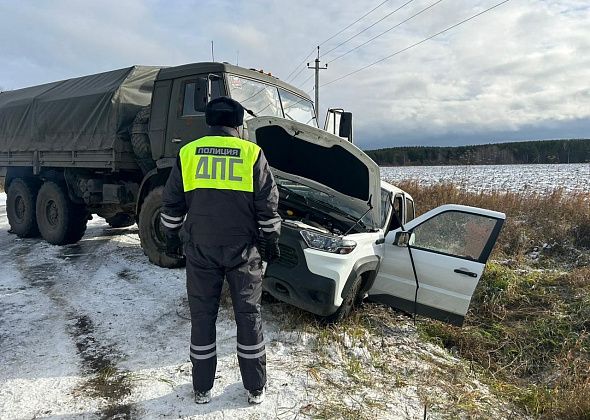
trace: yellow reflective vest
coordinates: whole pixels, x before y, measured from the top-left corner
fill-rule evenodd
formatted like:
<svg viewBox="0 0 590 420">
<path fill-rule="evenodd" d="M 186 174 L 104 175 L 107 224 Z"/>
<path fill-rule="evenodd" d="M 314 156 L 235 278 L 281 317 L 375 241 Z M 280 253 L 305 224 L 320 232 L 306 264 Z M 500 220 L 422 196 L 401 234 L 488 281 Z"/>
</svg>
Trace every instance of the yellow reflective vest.
<svg viewBox="0 0 590 420">
<path fill-rule="evenodd" d="M 220 136 L 206 136 L 189 143 L 182 147 L 179 153 L 184 193 L 198 189 L 209 189 L 228 190 L 254 192 L 253 168 L 260 154 L 260 147 L 254 143 L 234 137 Z"/>
</svg>

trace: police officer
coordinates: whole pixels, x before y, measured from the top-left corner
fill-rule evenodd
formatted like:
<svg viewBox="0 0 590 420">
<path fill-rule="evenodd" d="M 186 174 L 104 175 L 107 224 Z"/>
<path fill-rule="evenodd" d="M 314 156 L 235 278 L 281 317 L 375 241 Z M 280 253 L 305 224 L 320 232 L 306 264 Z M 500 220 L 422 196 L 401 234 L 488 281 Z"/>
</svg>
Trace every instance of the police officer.
<svg viewBox="0 0 590 420">
<path fill-rule="evenodd" d="M 266 379 L 266 359 L 260 311 L 262 287 L 262 263 L 256 239 L 262 234 L 266 239 L 265 260 L 269 262 L 279 257 L 278 237 L 280 233 L 281 219 L 277 212 L 279 193 L 264 154 L 258 145 L 240 138 L 238 129 L 243 123 L 244 110 L 240 103 L 224 96 L 209 102 L 206 107 L 206 122 L 210 127 L 208 135 L 183 146 L 165 186 L 161 219 L 167 241 L 167 253 L 178 256 L 181 252 L 179 233 L 181 227 L 184 235 L 184 252 L 186 256 L 187 290 L 191 316 L 191 333 L 190 358 L 192 363 L 193 387 L 197 404 L 210 402 L 216 367 L 216 321 L 224 276 L 228 280 L 237 326 L 237 355 L 243 383 L 250 403 L 260 403 L 264 398 Z"/>
</svg>

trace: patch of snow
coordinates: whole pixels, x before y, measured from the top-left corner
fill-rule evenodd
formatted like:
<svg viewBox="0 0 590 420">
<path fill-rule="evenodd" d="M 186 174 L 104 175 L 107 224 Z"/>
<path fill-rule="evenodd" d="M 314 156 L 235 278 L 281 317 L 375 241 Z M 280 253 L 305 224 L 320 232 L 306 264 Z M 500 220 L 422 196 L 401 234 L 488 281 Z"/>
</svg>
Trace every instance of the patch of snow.
<svg viewBox="0 0 590 420">
<path fill-rule="evenodd" d="M 266 401 L 258 406 L 249 406 L 241 382 L 236 353 L 236 333 L 232 308 L 223 303 L 217 321 L 218 367 L 212 402 L 197 406 L 192 399 L 191 365 L 188 357 L 190 326 L 186 301 L 185 271 L 164 269 L 150 264 L 140 248 L 137 227 L 112 229 L 99 217 L 90 221 L 84 238 L 77 244 L 61 247 L 48 244 L 39 239 L 21 239 L 9 234 L 4 202 L 0 203 L 0 419 L 49 417 L 68 418 L 237 418 L 289 418 L 314 416 L 323 408 L 342 402 L 352 411 L 365 401 L 382 401 L 381 408 L 370 415 L 376 418 L 421 418 L 424 408 L 425 395 L 437 395 L 451 403 L 454 399 L 436 383 L 424 384 L 423 379 L 440 366 L 460 366 L 462 362 L 440 348 L 421 341 L 408 318 L 400 316 L 394 325 L 384 326 L 384 335 L 345 335 L 326 344 L 312 328 L 293 331 L 286 328 L 283 315 L 290 309 L 283 303 L 263 304 L 263 316 L 268 358 L 268 388 Z M 369 386 L 349 387 L 354 378 L 347 371 L 347 364 L 358 359 L 364 370 L 373 369 L 378 361 L 392 370 L 386 382 L 372 381 Z M 488 399 L 489 391 L 473 378 L 464 385 L 482 401 Z M 502 404 L 490 398 L 494 414 L 502 413 Z M 110 381 L 107 388 L 96 385 L 99 380 Z M 434 410 L 428 418 L 438 416 Z"/>
<path fill-rule="evenodd" d="M 491 191 L 534 192 L 540 193 L 547 192 L 560 188 L 567 192 L 579 192 L 586 193 L 590 192 L 590 162 L 581 164 L 551 164 L 517 165 L 480 165 L 432 166 L 381 167 L 381 175 L 382 179 L 394 184 L 404 180 L 414 180 L 424 185 L 431 185 L 443 182 L 451 183 L 472 192 Z"/>
</svg>

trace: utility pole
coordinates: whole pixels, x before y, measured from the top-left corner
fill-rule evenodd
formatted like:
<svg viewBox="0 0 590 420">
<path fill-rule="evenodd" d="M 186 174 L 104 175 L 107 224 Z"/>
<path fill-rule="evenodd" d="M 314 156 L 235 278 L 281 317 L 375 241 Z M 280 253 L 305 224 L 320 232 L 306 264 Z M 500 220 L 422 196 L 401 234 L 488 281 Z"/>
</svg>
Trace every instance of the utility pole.
<svg viewBox="0 0 590 420">
<path fill-rule="evenodd" d="M 320 67 L 320 48 L 318 45 L 317 50 L 317 58 L 315 59 L 315 63 L 312 68 L 308 62 L 307 65 L 308 69 L 315 69 L 315 108 L 316 120 L 319 126 L 319 70 L 327 69 L 327 63 L 324 67 Z"/>
</svg>

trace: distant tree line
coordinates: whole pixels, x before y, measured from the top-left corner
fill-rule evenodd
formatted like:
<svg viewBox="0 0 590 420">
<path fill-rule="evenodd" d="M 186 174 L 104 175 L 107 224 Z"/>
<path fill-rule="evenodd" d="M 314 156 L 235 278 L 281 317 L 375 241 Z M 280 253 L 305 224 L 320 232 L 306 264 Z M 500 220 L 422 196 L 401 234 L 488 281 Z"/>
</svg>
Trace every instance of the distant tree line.
<svg viewBox="0 0 590 420">
<path fill-rule="evenodd" d="M 579 163 L 590 162 L 590 139 L 570 139 L 566 140 L 555 140 L 531 141 L 451 147 L 397 147 L 365 151 L 378 164 L 384 166 L 454 165 L 514 164 Z"/>
</svg>

